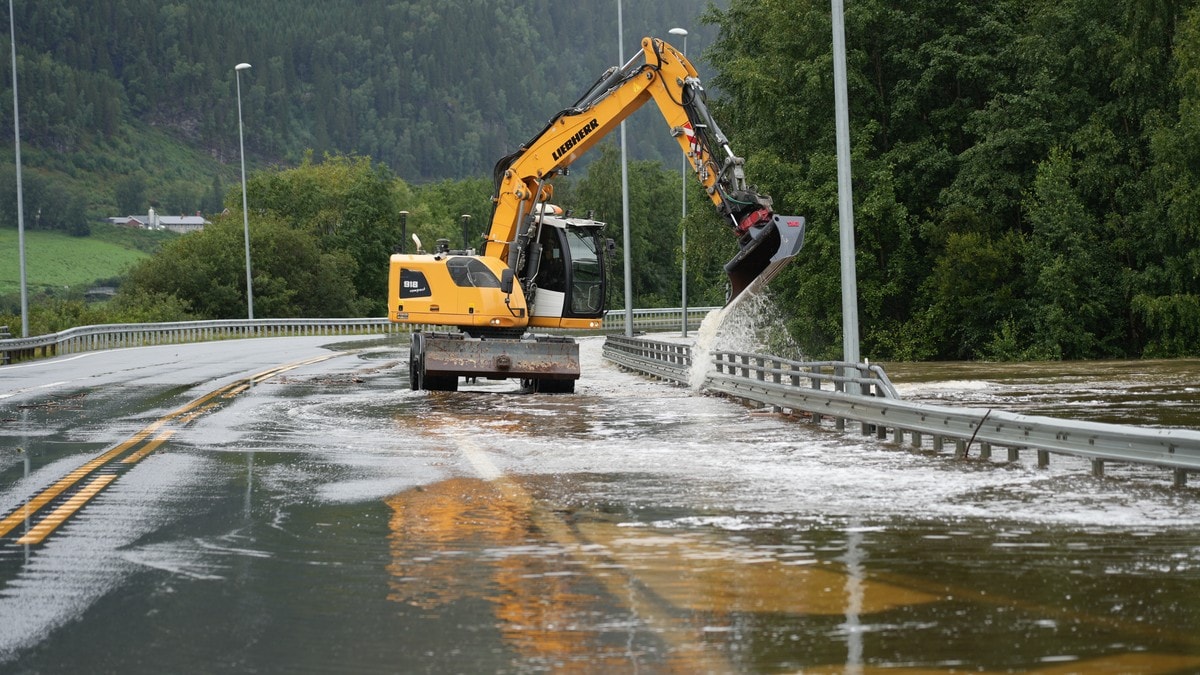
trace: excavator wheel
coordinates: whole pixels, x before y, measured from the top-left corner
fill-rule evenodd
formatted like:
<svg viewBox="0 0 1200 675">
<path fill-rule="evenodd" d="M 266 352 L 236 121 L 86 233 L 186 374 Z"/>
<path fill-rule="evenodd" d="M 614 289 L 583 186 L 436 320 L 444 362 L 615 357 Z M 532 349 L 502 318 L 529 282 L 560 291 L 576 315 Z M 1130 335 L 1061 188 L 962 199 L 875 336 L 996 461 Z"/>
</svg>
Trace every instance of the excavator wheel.
<svg viewBox="0 0 1200 675">
<path fill-rule="evenodd" d="M 426 373 L 424 355 L 425 345 L 424 336 L 420 333 L 413 333 L 410 350 L 410 388 L 414 391 L 426 390 L 431 391 L 457 391 L 458 385 L 458 378 L 454 375 L 447 375 L 431 376 Z"/>
<path fill-rule="evenodd" d="M 554 379 L 539 378 L 535 379 L 522 379 L 522 388 L 531 393 L 562 394 L 567 394 L 574 393 L 575 389 L 575 380 L 571 379 Z"/>
<path fill-rule="evenodd" d="M 410 349 L 409 369 L 410 385 L 410 389 L 418 392 L 421 388 L 421 380 L 420 375 L 422 366 L 419 354 L 419 334 L 413 334 Z"/>
<path fill-rule="evenodd" d="M 458 389 L 458 377 L 453 375 L 439 376 L 432 376 L 426 375 L 423 380 L 424 389 L 431 391 L 437 391 L 456 392 Z"/>
</svg>

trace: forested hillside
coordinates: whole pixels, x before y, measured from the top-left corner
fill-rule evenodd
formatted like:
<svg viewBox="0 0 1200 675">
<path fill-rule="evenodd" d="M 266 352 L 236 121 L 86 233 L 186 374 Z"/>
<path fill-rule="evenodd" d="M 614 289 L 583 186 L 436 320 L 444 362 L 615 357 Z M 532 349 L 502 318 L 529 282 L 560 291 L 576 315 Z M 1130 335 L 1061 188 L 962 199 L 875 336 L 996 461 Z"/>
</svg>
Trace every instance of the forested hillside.
<svg viewBox="0 0 1200 675">
<path fill-rule="evenodd" d="M 845 2 L 863 352 L 878 358 L 1080 358 L 1200 354 L 1200 11 L 1195 0 L 995 0 L 987 2 L 857 0 Z M 779 209 L 809 216 L 808 242 L 800 259 L 777 284 L 795 334 L 813 354 L 837 354 L 841 340 L 829 2 L 821 0 L 732 0 L 729 12 L 717 14 L 722 36 L 707 57 L 720 71 L 722 124 L 750 159 L 746 171 L 773 194 Z"/>
<path fill-rule="evenodd" d="M 1200 0 L 996 0 L 985 2 L 855 0 L 845 3 L 862 353 L 876 359 L 1060 359 L 1200 355 Z M 233 65 L 245 61 L 243 92 L 252 196 L 264 246 L 288 242 L 313 265 L 341 261 L 322 304 L 292 305 L 296 284 L 316 284 L 318 277 L 292 278 L 285 260 L 272 272 L 281 312 L 371 312 L 382 302 L 374 260 L 394 240 L 399 208 L 413 211 L 412 225 L 452 232 L 457 214 L 485 212 L 490 167 L 577 97 L 616 57 L 615 3 L 494 0 L 293 3 L 247 0 L 165 4 L 145 0 L 17 1 L 23 125 L 35 201 L 25 203 L 34 227 L 69 227 L 78 214 L 150 201 L 172 212 L 235 206 L 237 150 Z M 828 0 L 730 0 L 707 10 L 694 0 L 625 4 L 627 58 L 643 34 L 663 35 L 676 24 L 694 31 L 688 48 L 720 95 L 713 108 L 754 184 L 775 197 L 776 211 L 808 217 L 808 241 L 797 262 L 771 284 L 794 336 L 811 357 L 840 356 L 841 327 L 830 11 Z M 634 178 L 631 182 L 636 305 L 674 304 L 678 295 L 678 158 L 650 109 L 649 124 L 633 126 Z M 237 270 L 215 270 L 186 293 L 169 263 L 141 266 L 123 300 L 130 309 L 146 298 L 163 313 L 232 314 L 242 304 Z M 697 192 L 687 218 L 692 304 L 719 301 L 731 239 Z M 620 223 L 616 157 L 601 149 L 587 175 L 555 193 L 611 223 Z M 219 223 L 207 241 L 236 252 L 236 213 Z M 309 213 L 287 195 L 327 194 L 325 208 Z M 363 199 L 382 206 L 373 220 L 353 220 L 349 210 Z M 11 125 L 11 92 L 0 93 L 1 124 Z M 178 260 L 197 259 L 191 243 L 171 247 Z M 0 223 L 12 220 L 11 197 L 0 201 Z M 297 192 L 317 176 L 336 185 Z M 222 278 L 221 298 L 200 297 Z"/>
<path fill-rule="evenodd" d="M 558 110 L 572 103 L 607 67 L 617 62 L 617 4 L 611 0 L 407 0 L 399 2 L 240 0 L 207 0 L 201 3 L 152 0 L 19 0 L 15 1 L 23 150 L 35 184 L 79 198 L 71 210 L 46 207 L 40 226 L 65 228 L 82 210 L 94 217 L 135 211 L 139 201 L 153 202 L 166 213 L 219 209 L 223 187 L 236 183 L 238 152 L 235 64 L 246 61 L 253 67 L 241 74 L 247 157 L 252 167 L 298 163 L 306 150 L 370 156 L 410 182 L 489 175 L 494 162 L 531 136 Z M 662 0 L 652 3 L 624 3 L 625 57 L 632 56 L 643 34 L 666 36 L 671 26 L 686 25 L 697 48 L 711 43 L 715 30 L 698 22 L 707 0 Z M 637 157 L 657 158 L 674 144 L 658 127 L 641 132 L 631 144 Z M 12 130 L 11 79 L 5 67 L 5 90 L 0 93 L 0 126 Z M 4 51 L 10 49 L 5 12 Z"/>
</svg>

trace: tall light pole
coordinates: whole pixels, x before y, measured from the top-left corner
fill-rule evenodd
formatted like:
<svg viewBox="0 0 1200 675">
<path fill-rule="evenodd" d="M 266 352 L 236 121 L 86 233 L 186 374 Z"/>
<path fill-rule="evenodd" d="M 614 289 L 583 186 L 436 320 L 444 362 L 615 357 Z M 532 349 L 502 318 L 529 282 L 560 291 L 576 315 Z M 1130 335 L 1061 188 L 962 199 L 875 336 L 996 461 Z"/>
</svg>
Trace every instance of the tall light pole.
<svg viewBox="0 0 1200 675">
<path fill-rule="evenodd" d="M 22 170 L 19 122 L 16 54 L 15 41 L 15 22 L 13 6 L 13 0 L 9 0 L 10 20 L 10 39 L 12 58 L 12 75 L 15 151 L 15 162 L 17 203 L 19 266 L 21 315 L 22 323 L 22 337 L 29 337 L 28 300 L 24 232 Z"/>
<path fill-rule="evenodd" d="M 240 71 L 252 68 L 249 63 L 241 63 L 235 66 L 235 77 L 237 84 L 238 117 L 239 131 L 239 143 L 241 155 L 241 168 L 245 253 L 245 260 L 247 291 L 248 319 L 254 319 L 250 245 L 248 217 L 245 158 L 240 87 Z"/>
<path fill-rule="evenodd" d="M 831 0 L 831 6 L 835 100 L 835 116 L 839 212 L 840 250 L 843 321 L 843 360 L 850 363 L 859 363 L 859 331 L 858 320 L 853 205 L 852 194 L 848 104 L 843 0 Z M 852 382 L 846 382 L 846 394 L 859 394 L 859 384 Z"/>
<path fill-rule="evenodd" d="M 687 338 L 688 330 L 687 279 L 687 247 L 686 224 L 687 202 L 686 198 L 687 190 L 687 173 L 688 159 L 686 153 L 681 159 L 681 180 L 682 190 L 681 213 L 681 296 L 682 318 L 682 336 Z M 669 30 L 669 34 L 683 36 L 683 54 L 686 58 L 687 50 L 687 41 L 688 31 L 680 26 Z"/>
<path fill-rule="evenodd" d="M 633 336 L 632 309 L 631 238 L 629 216 L 628 178 L 625 121 L 620 122 L 621 181 L 622 191 L 622 208 L 623 226 L 622 231 L 624 242 L 623 260 L 624 266 L 625 313 L 625 334 L 628 338 Z M 619 63 L 624 65 L 622 2 L 618 0 L 617 4 L 618 12 L 618 31 Z"/>
</svg>

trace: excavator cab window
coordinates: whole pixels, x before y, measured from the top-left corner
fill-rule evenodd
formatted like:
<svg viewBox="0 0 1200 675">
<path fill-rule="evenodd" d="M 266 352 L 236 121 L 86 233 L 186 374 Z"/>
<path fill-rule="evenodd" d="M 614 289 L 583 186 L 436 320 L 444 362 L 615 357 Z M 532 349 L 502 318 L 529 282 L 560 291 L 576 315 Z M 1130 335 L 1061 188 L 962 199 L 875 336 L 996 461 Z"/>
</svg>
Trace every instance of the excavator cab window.
<svg viewBox="0 0 1200 675">
<path fill-rule="evenodd" d="M 601 241 L 595 229 L 575 228 L 567 228 L 563 233 L 569 252 L 570 265 L 568 306 L 571 314 L 579 316 L 598 316 L 604 311 L 604 269 L 602 255 Z"/>
<path fill-rule="evenodd" d="M 567 268 L 567 255 L 563 245 L 560 228 L 547 227 L 542 230 L 541 242 L 542 250 L 536 283 L 539 289 L 561 292 L 566 292 Z"/>
<path fill-rule="evenodd" d="M 595 228 L 567 227 L 544 227 L 539 239 L 542 249 L 536 282 L 538 289 L 564 293 L 563 316 L 572 317 L 597 317 L 603 314 L 605 307 L 603 252 L 602 241 Z"/>
<path fill-rule="evenodd" d="M 453 282 L 460 287 L 501 288 L 500 281 L 490 269 L 477 258 L 462 256 L 456 256 L 447 260 L 447 269 Z"/>
</svg>

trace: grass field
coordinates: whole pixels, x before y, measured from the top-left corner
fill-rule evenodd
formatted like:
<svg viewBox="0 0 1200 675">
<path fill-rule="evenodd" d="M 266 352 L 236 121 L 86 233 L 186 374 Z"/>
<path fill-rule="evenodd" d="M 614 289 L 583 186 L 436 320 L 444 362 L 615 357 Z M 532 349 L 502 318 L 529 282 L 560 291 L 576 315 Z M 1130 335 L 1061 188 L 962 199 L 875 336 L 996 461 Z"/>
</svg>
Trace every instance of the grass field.
<svg viewBox="0 0 1200 675">
<path fill-rule="evenodd" d="M 25 237 L 26 271 L 28 288 L 31 293 L 50 288 L 58 289 L 86 287 L 99 279 L 106 279 L 121 275 L 133 264 L 149 255 L 145 252 L 95 237 L 78 238 L 58 233 L 26 230 Z M 0 228 L 0 295 L 20 292 L 18 240 L 17 229 Z"/>
</svg>

